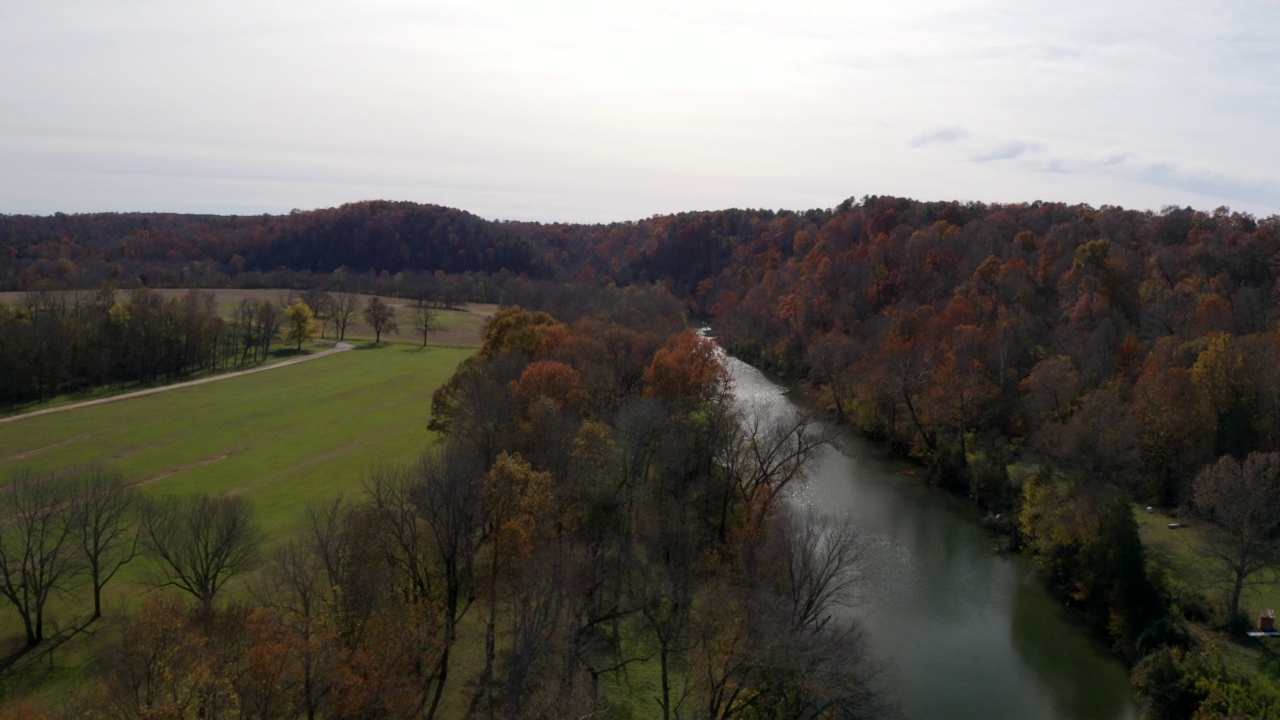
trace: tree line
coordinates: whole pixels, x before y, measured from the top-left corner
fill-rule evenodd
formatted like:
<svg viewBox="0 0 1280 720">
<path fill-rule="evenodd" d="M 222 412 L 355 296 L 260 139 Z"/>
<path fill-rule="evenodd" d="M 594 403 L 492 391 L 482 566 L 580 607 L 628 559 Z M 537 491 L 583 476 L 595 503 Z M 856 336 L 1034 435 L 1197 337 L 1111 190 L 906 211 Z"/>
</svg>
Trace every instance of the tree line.
<svg viewBox="0 0 1280 720">
<path fill-rule="evenodd" d="M 13 404 L 45 400 L 58 394 L 100 387 L 152 382 L 257 363 L 265 359 L 285 317 L 283 309 L 272 300 L 246 299 L 225 319 L 219 313 L 212 294 L 192 292 L 167 300 L 148 288 L 134 289 L 124 301 L 117 301 L 115 288 L 108 283 L 97 291 L 71 294 L 36 290 L 11 303 L 0 302 L 0 403 Z"/>
<path fill-rule="evenodd" d="M 54 473 L 15 472 L 0 502 L 4 520 L 0 527 L 0 592 L 23 624 L 26 650 L 32 650 L 48 639 L 47 629 L 51 624 L 67 630 L 66 618 L 49 623 L 50 601 L 55 597 L 90 595 L 93 610 L 82 622 L 90 624 L 103 616 L 103 590 L 125 565 L 142 555 L 152 559 L 155 587 L 176 587 L 198 599 L 206 611 L 211 611 L 213 598 L 227 580 L 253 566 L 259 538 L 251 524 L 248 500 L 231 496 L 153 499 L 144 497 L 118 473 L 102 465 L 88 465 Z M 71 627 L 82 621 L 79 614 L 68 621 Z"/>
<path fill-rule="evenodd" d="M 413 277 L 384 288 L 413 298 L 411 312 L 397 317 L 397 308 L 376 295 L 364 298 L 345 286 L 331 292 L 319 287 L 279 291 L 277 300 L 249 297 L 228 312 L 218 309 L 214 293 L 193 291 L 168 299 L 144 286 L 126 292 L 123 298 L 112 282 L 103 282 L 96 291 L 32 290 L 14 302 L 0 302 L 0 406 L 39 402 L 61 394 L 87 391 L 97 388 L 166 381 L 201 373 L 249 366 L 266 360 L 276 340 L 290 341 L 300 351 L 303 343 L 332 331 L 337 341 L 345 340 L 348 329 L 362 320 L 380 343 L 384 334 L 401 334 L 400 323 L 425 346 L 432 334 L 441 327 L 440 310 L 459 307 L 458 296 L 442 290 L 451 284 L 431 275 L 431 283 Z M 552 305 L 566 309 L 576 303 L 607 316 L 612 308 L 623 307 L 630 322 L 641 322 L 650 311 L 669 321 L 681 315 L 679 305 L 670 297 L 643 300 L 652 293 L 630 291 L 623 293 L 599 290 L 568 294 L 552 285 L 525 280 L 510 282 L 509 296 Z"/>
</svg>

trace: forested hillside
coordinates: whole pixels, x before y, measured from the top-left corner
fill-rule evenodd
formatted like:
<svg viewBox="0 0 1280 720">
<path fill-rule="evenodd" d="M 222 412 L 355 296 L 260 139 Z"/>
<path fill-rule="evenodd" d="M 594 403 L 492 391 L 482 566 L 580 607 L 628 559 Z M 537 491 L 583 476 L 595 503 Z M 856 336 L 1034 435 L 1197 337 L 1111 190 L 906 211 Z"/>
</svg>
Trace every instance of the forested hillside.
<svg viewBox="0 0 1280 720">
<path fill-rule="evenodd" d="M 529 243 L 502 226 L 456 209 L 414 203 L 377 201 L 346 204 L 340 207 L 278 216 L 222 216 L 151 213 L 107 213 L 43 216 L 0 215 L 0 290 L 27 290 L 47 285 L 57 288 L 84 288 L 106 279 L 122 283 L 140 281 L 153 286 L 212 286 L 241 282 L 239 276 L 278 270 L 330 272 L 342 266 L 353 272 L 441 271 L 455 274 L 479 272 L 543 273 L 537 252 Z"/>
<path fill-rule="evenodd" d="M 835 416 L 924 464 L 932 479 L 983 506 L 992 527 L 1031 555 L 1056 591 L 1137 667 L 1139 688 L 1179 707 L 1248 715 L 1275 695 L 1199 658 L 1187 621 L 1238 628 L 1243 587 L 1263 569 L 1280 521 L 1280 342 L 1277 277 L 1280 268 L 1280 217 L 1174 207 L 1155 212 L 1037 202 L 997 205 L 869 197 L 810 212 L 735 210 L 687 213 L 605 225 L 494 223 L 448 208 L 378 201 L 283 217 L 227 218 L 164 215 L 0 217 L 0 287 L 24 290 L 93 285 L 100 282 L 190 285 L 274 281 L 299 289 L 355 283 L 385 294 L 450 293 L 552 311 L 565 323 L 592 314 L 627 325 L 676 316 L 678 308 L 715 327 L 720 342 L 740 356 L 804 386 Z M 510 388 L 502 418 L 486 418 L 468 438 L 510 424 L 503 432 L 558 431 L 556 417 L 570 411 L 594 417 L 591 369 L 566 361 L 563 368 L 550 347 L 520 345 L 537 373 L 526 379 L 495 364 L 501 384 L 473 376 L 485 359 L 460 372 L 453 389 Z M 1134 502 L 1173 508 L 1204 521 L 1210 538 L 1249 540 L 1238 553 L 1223 549 L 1214 561 L 1227 592 L 1225 601 L 1149 572 L 1131 510 Z M 570 460 L 536 454 L 571 447 L 567 434 L 559 442 L 537 437 L 521 448 L 539 469 L 566 465 Z M 440 430 L 466 420 L 446 401 L 435 412 Z M 645 378 L 650 395 L 664 392 L 657 376 Z M 530 399 L 553 390 L 558 406 Z"/>
<path fill-rule="evenodd" d="M 1280 264 L 1280 219 L 1178 208 L 1155 213 L 1054 204 L 984 205 L 869 198 L 832 211 L 788 212 L 738 211 L 679 215 L 605 227 L 519 225 L 521 232 L 545 248 L 579 247 L 559 269 L 563 275 L 619 282 L 658 281 L 682 297 L 695 315 L 712 320 L 733 350 L 790 378 L 808 380 L 838 414 L 940 466 L 943 479 L 956 481 L 976 448 L 1002 457 L 1026 449 L 1123 485 L 1137 496 L 1172 503 L 1185 498 L 1186 482 L 1200 466 L 1222 454 L 1277 447 L 1280 413 L 1275 280 Z M 1098 449 L 1081 457 L 1080 444 L 1088 440 Z"/>
<path fill-rule="evenodd" d="M 469 278 L 450 292 L 509 302 L 565 304 L 565 293 L 511 280 L 520 274 L 577 283 L 582 303 L 596 296 L 591 286 L 663 284 L 696 317 L 713 321 L 732 350 L 789 378 L 806 380 L 840 416 L 932 463 L 946 482 L 969 482 L 975 452 L 1002 462 L 1024 450 L 1121 485 L 1134 496 L 1171 504 L 1186 499 L 1187 483 L 1198 469 L 1219 456 L 1280 447 L 1280 388 L 1276 274 L 1280 269 L 1280 218 L 1171 208 L 1159 213 L 1045 203 L 1002 205 L 927 203 L 886 196 L 803 213 L 745 210 L 689 213 L 607 225 L 493 223 L 461 211 L 409 203 L 368 202 L 286 216 L 232 217 L 135 214 L 0 216 L 0 285 L 7 289 L 89 288 L 108 278 L 124 287 L 229 283 L 256 272 L 277 271 L 298 284 L 332 285 L 339 269 L 387 293 L 413 294 L 462 272 Z M 557 306 L 557 317 L 576 317 L 581 312 Z"/>
<path fill-rule="evenodd" d="M 159 279 L 228 279 L 239 272 L 280 268 L 307 273 L 293 278 L 323 284 L 339 267 L 352 272 L 539 275 L 589 285 L 662 283 L 697 317 L 713 320 L 733 350 L 788 377 L 810 381 L 838 414 L 936 464 L 944 480 L 962 480 L 974 449 L 1001 459 L 1024 448 L 1071 466 L 1082 462 L 1079 443 L 1092 440 L 1085 471 L 1122 484 L 1136 496 L 1171 503 L 1184 499 L 1189 476 L 1217 456 L 1275 447 L 1280 439 L 1280 383 L 1276 329 L 1276 274 L 1280 267 L 1280 219 L 1175 208 L 1157 213 L 1054 204 L 984 205 L 869 198 L 833 209 L 799 213 L 739 210 L 660 216 L 643 221 L 594 226 L 488 222 L 454 209 L 377 201 L 285 216 L 227 217 L 152 214 L 0 217 L 4 287 L 91 287 L 106 277 L 122 284 Z M 410 290 L 384 274 L 382 281 L 393 292 Z M 527 288 L 509 293 L 517 300 L 537 292 Z"/>
</svg>

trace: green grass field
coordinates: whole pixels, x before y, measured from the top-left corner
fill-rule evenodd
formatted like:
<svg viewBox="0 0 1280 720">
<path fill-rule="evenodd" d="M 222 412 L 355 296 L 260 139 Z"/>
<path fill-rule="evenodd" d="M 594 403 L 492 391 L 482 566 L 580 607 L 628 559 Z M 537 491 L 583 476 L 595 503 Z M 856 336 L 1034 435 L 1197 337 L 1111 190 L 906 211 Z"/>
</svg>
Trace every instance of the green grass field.
<svg viewBox="0 0 1280 720">
<path fill-rule="evenodd" d="M 300 530 L 306 503 L 343 494 L 360 497 L 364 475 L 380 466 L 412 462 L 436 440 L 427 428 L 432 394 L 474 350 L 386 345 L 343 352 L 309 362 L 152 395 L 0 424 L 0 481 L 6 481 L 16 470 L 55 471 L 82 463 L 99 462 L 116 469 L 150 495 L 237 492 L 253 500 L 256 522 L 266 534 L 268 546 Z M 148 563 L 135 561 L 107 588 L 104 599 L 110 616 L 45 658 L 14 667 L 0 685 L 3 701 L 21 697 L 53 702 L 78 686 L 103 631 L 110 635 L 111 613 L 136 607 L 147 590 Z M 54 599 L 47 610 L 53 633 L 79 624 L 89 609 L 84 595 Z M 0 656 L 20 647 L 22 630 L 16 612 L 0 609 Z"/>
<path fill-rule="evenodd" d="M 265 556 L 274 544 L 301 530 L 306 504 L 344 494 L 355 500 L 363 495 L 363 479 L 376 468 L 413 462 L 436 441 L 427 428 L 432 394 L 478 346 L 490 306 L 473 306 L 467 310 L 440 311 L 439 326 L 425 349 L 412 331 L 412 308 L 399 308 L 403 333 L 384 337 L 382 345 L 333 354 L 309 362 L 150 395 L 0 423 L 0 487 L 18 470 L 49 472 L 96 461 L 115 469 L 147 495 L 236 492 L 252 500 L 256 523 L 266 534 Z M 137 607 L 150 587 L 151 564 L 141 559 L 128 565 L 103 593 L 107 616 L 65 642 L 50 642 L 0 675 L 0 705 L 25 697 L 39 704 L 57 704 L 80 686 L 102 639 L 113 635 L 114 617 Z M 87 591 L 52 599 L 46 611 L 46 632 L 51 638 L 83 624 L 89 610 Z M 22 626 L 15 611 L 0 608 L 0 658 L 22 646 Z M 56 398 L 25 410 L 40 409 L 134 391 L 142 387 L 104 389 Z M 220 307 L 233 308 L 243 294 L 275 299 L 273 291 L 217 291 Z M 348 341 L 372 341 L 373 333 L 358 321 L 348 328 Z M 242 596 L 251 580 L 246 575 L 225 589 L 227 599 Z M 297 356 L 282 343 L 270 362 Z M 318 352 L 332 345 L 316 343 L 303 352 Z M 462 665 L 475 662 L 467 653 L 459 652 Z"/>
<path fill-rule="evenodd" d="M 1187 523 L 1185 519 L 1173 517 L 1158 510 L 1148 514 L 1143 507 L 1134 506 L 1134 511 L 1143 545 L 1151 561 L 1194 590 L 1201 593 L 1217 606 L 1226 606 L 1228 590 L 1220 575 L 1221 571 L 1203 552 L 1205 541 L 1203 531 L 1206 521 L 1191 521 L 1190 526 L 1172 530 L 1167 527 L 1171 523 Z M 1245 588 L 1241 602 L 1241 611 L 1255 623 L 1259 612 L 1264 609 L 1280 609 L 1280 575 L 1273 568 L 1258 573 Z"/>
<path fill-rule="evenodd" d="M 361 476 L 382 463 L 403 463 L 418 457 L 434 439 L 426 428 L 432 391 L 445 381 L 471 350 L 387 345 L 340 353 L 307 363 L 148 396 L 0 424 L 0 478 L 22 468 L 43 472 L 91 462 L 107 464 L 152 494 L 238 492 L 252 498 L 259 521 L 276 532 L 297 526 L 306 502 L 360 489 Z"/>
</svg>

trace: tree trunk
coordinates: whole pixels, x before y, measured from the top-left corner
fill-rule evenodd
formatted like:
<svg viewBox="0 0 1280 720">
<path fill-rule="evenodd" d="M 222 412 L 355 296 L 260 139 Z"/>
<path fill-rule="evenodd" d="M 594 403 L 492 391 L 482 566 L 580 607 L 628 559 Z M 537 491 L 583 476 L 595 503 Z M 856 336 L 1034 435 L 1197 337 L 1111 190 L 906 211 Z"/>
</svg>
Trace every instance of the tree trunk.
<svg viewBox="0 0 1280 720">
<path fill-rule="evenodd" d="M 1240 604 L 1245 576 L 1238 568 L 1234 576 L 1230 606 L 1231 614 L 1229 621 L 1233 621 L 1240 611 Z"/>
<path fill-rule="evenodd" d="M 926 432 L 919 420 L 915 409 L 910 397 L 909 389 L 904 385 L 902 388 L 902 394 L 904 399 L 912 421 L 915 428 L 922 438 L 931 454 L 936 451 L 936 442 L 930 434 Z"/>
<path fill-rule="evenodd" d="M 430 720 L 434 717 L 443 694 L 443 690 L 447 679 L 452 637 L 450 637 L 442 651 L 438 679 L 433 697 L 429 708 L 426 713 L 425 717 Z"/>
<path fill-rule="evenodd" d="M 670 690 L 669 667 L 669 657 L 668 646 L 665 641 L 660 641 L 660 658 L 661 680 L 662 700 L 663 720 L 670 720 Z"/>
<path fill-rule="evenodd" d="M 23 617 L 24 627 L 26 638 L 26 645 L 27 649 L 35 647 L 39 642 L 35 629 L 30 620 L 24 613 Z"/>
</svg>

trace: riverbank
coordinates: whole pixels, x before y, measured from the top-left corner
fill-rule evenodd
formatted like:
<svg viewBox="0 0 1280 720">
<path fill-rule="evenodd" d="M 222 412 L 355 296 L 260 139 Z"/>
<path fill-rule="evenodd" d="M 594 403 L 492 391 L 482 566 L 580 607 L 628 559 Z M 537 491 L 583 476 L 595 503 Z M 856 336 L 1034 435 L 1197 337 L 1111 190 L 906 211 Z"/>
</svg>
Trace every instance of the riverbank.
<svg viewBox="0 0 1280 720">
<path fill-rule="evenodd" d="M 906 445 L 894 446 L 881 438 L 872 445 L 946 493 L 996 535 L 991 546 L 1029 551 L 1024 559 L 1040 566 L 1029 571 L 1042 588 L 1055 588 L 1054 601 L 1059 608 L 1071 607 L 1066 621 L 1081 627 L 1097 648 L 1111 648 L 1130 664 L 1131 681 L 1158 716 L 1179 717 L 1201 712 L 1253 717 L 1267 707 L 1280 706 L 1280 686 L 1272 658 L 1274 654 L 1240 633 L 1248 617 L 1232 625 L 1223 619 L 1200 564 L 1187 562 L 1187 548 L 1171 554 L 1165 537 L 1138 531 L 1142 525 L 1123 490 L 1068 476 L 1033 463 L 1016 462 L 1007 449 L 987 456 L 970 437 L 966 464 L 947 457 L 927 464 Z M 825 405 L 833 414 L 839 405 L 831 399 L 829 386 L 805 389 L 806 401 Z M 1038 485 L 1036 507 L 1028 507 L 1028 484 Z M 857 417 L 856 405 L 846 400 L 842 405 L 850 419 Z M 1171 702 L 1178 708 L 1170 713 L 1159 704 Z"/>
<path fill-rule="evenodd" d="M 1005 717 L 1129 720 L 1138 716 L 1125 665 L 1099 644 L 1089 629 L 1049 595 L 1026 558 L 993 552 L 993 542 L 969 503 L 928 485 L 919 468 L 848 432 L 840 450 L 829 449 L 818 458 L 805 484 L 792 493 L 792 502 L 833 519 L 852 522 L 864 538 L 859 603 L 845 610 L 865 628 L 872 653 L 892 666 L 907 717 L 920 719 Z M 784 389 L 744 362 L 730 359 L 738 397 L 771 413 L 784 412 L 795 405 Z"/>
</svg>

